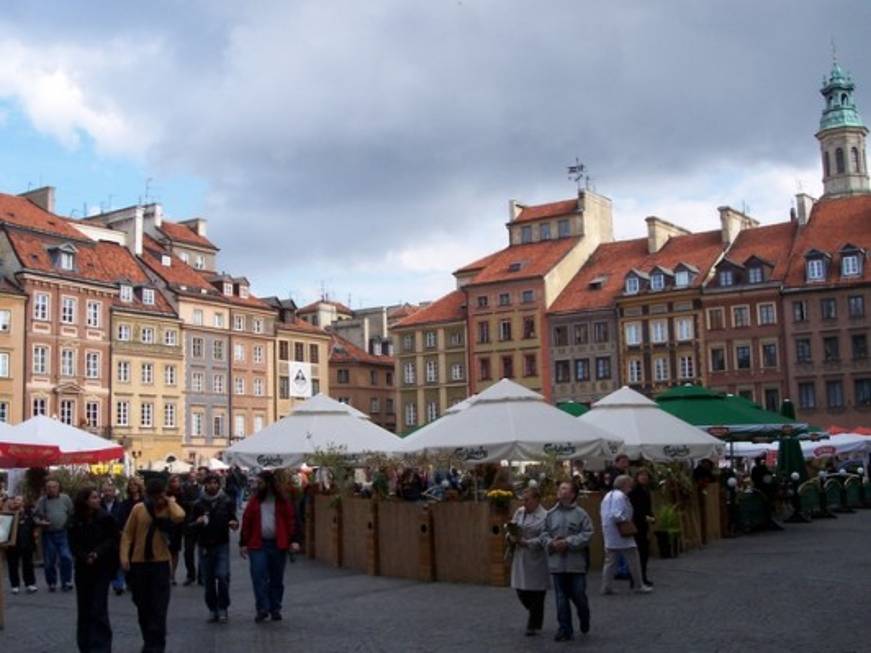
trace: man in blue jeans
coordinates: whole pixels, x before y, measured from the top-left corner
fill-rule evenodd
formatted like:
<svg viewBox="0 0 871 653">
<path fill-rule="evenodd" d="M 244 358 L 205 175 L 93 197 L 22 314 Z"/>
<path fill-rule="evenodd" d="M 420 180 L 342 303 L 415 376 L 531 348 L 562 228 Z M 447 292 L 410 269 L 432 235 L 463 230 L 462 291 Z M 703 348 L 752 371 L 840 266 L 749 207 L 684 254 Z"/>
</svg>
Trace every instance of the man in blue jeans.
<svg viewBox="0 0 871 653">
<path fill-rule="evenodd" d="M 571 604 L 577 609 L 581 633 L 588 633 L 590 625 L 590 612 L 586 594 L 587 548 L 594 532 L 592 521 L 588 514 L 576 504 L 577 491 L 573 483 L 563 481 L 558 488 L 557 503 L 547 514 L 541 540 L 548 554 L 548 565 L 553 581 L 559 627 L 554 641 L 567 641 L 573 639 L 573 623 Z"/>
<path fill-rule="evenodd" d="M 199 548 L 199 567 L 205 587 L 205 601 L 210 613 L 209 623 L 226 623 L 228 619 L 230 570 L 229 565 L 229 531 L 238 529 L 235 501 L 222 490 L 220 484 L 220 477 L 211 473 L 204 478 L 204 493 L 195 503 L 193 509 L 193 523 Z"/>
<path fill-rule="evenodd" d="M 60 483 L 55 479 L 49 479 L 45 486 L 45 495 L 38 500 L 35 511 L 35 524 L 43 528 L 43 551 L 45 576 L 49 592 L 55 592 L 57 585 L 57 569 L 59 565 L 62 591 L 66 592 L 73 590 L 72 577 L 72 556 L 68 542 L 67 531 L 67 524 L 73 512 L 73 503 L 68 495 L 61 493 Z"/>
</svg>

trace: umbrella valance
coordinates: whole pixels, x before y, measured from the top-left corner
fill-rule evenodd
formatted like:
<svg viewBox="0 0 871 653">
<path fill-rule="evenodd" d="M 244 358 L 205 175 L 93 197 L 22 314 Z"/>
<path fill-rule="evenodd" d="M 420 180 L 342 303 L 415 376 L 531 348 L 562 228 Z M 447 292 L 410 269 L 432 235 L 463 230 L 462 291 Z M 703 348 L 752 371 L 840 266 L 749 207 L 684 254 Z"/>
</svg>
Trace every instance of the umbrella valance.
<svg viewBox="0 0 871 653">
<path fill-rule="evenodd" d="M 11 428 L 2 438 L 8 444 L 35 446 L 56 446 L 60 454 L 55 458 L 41 464 L 73 464 L 94 463 L 120 459 L 125 453 L 121 445 L 88 432 L 45 416 L 36 416 Z"/>
<path fill-rule="evenodd" d="M 30 444 L 16 442 L 14 438 L 7 437 L 12 430 L 11 426 L 5 423 L 0 423 L 0 468 L 18 468 L 47 466 L 60 457 L 60 451 L 57 446 L 44 444 Z"/>
</svg>

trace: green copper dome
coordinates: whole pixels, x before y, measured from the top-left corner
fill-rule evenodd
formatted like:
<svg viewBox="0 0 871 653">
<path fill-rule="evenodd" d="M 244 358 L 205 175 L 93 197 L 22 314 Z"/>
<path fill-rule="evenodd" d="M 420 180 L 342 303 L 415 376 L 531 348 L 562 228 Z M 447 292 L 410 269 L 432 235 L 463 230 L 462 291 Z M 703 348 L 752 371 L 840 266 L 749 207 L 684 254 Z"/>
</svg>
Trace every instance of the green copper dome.
<svg viewBox="0 0 871 653">
<path fill-rule="evenodd" d="M 827 102 L 820 121 L 820 131 L 824 130 L 845 127 L 864 127 L 864 124 L 856 108 L 853 97 L 855 86 L 850 75 L 843 70 L 835 61 L 828 79 L 824 77 L 821 92 Z"/>
</svg>

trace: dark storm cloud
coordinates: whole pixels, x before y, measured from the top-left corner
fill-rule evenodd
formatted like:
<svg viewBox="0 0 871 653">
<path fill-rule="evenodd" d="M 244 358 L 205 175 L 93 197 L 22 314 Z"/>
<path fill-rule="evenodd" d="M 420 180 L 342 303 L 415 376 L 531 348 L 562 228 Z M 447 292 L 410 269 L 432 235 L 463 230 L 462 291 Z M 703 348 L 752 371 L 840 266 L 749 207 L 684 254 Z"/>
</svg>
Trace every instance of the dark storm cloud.
<svg viewBox="0 0 871 653">
<path fill-rule="evenodd" d="M 456 2 L 161 3 L 132 9 L 127 5 L 58 5 L 55 16 L 20 7 L 8 22 L 22 26 L 16 37 L 94 45 L 108 38 L 136 50 L 138 42 L 148 43 L 135 75 L 95 78 L 91 90 L 112 96 L 127 115 L 153 127 L 155 133 L 144 155 L 151 168 L 200 176 L 210 185 L 205 209 L 212 237 L 224 244 L 226 267 L 266 276 L 282 273 L 291 247 L 296 265 L 308 259 L 331 260 L 339 266 L 426 239 L 429 233 L 456 231 L 487 220 L 499 238 L 507 197 L 543 202 L 573 192 L 563 168 L 577 154 L 589 165 L 600 193 L 667 186 L 679 197 L 684 179 L 718 163 L 800 165 L 815 160 L 813 134 L 820 110 L 819 80 L 830 64 L 829 39 L 836 37 L 844 65 L 856 73 L 860 106 L 871 110 L 871 52 L 865 32 L 871 20 L 868 2 L 600 2 L 567 1 L 542 3 L 463 0 Z M 489 198 L 492 209 L 478 215 L 462 200 Z"/>
</svg>

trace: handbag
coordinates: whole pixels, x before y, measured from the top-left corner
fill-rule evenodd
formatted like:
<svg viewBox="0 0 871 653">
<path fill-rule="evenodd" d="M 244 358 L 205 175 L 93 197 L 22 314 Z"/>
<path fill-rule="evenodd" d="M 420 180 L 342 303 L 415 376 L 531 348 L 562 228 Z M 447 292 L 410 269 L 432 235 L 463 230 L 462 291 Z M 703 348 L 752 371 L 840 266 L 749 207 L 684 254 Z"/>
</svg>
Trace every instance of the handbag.
<svg viewBox="0 0 871 653">
<path fill-rule="evenodd" d="M 617 528 L 621 536 L 627 537 L 635 535 L 638 531 L 637 527 L 633 521 L 621 521 L 616 523 Z"/>
</svg>

